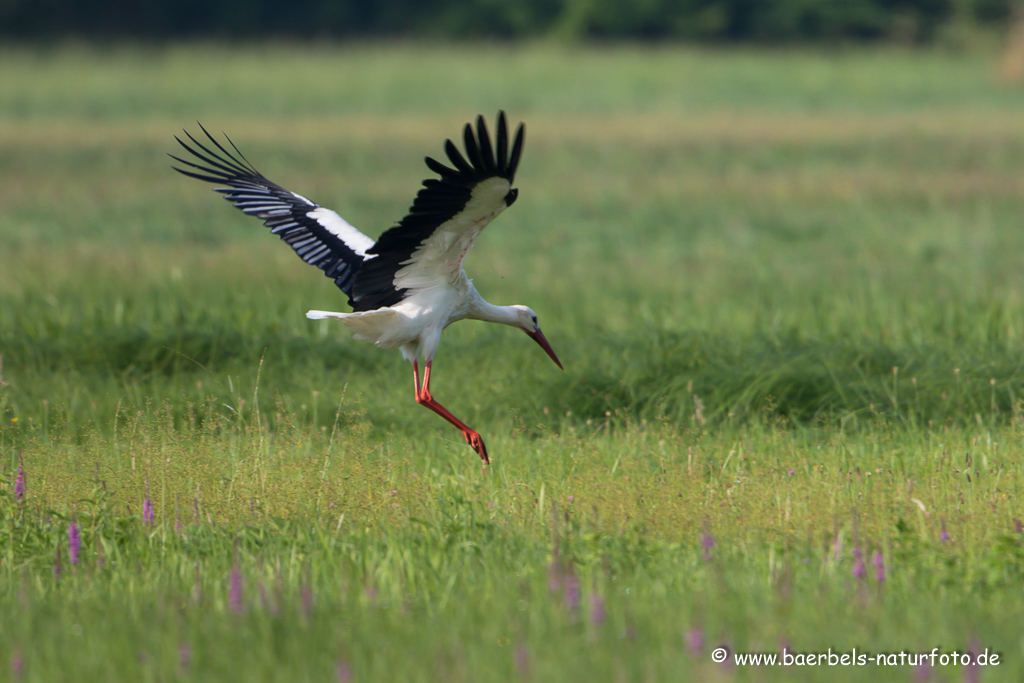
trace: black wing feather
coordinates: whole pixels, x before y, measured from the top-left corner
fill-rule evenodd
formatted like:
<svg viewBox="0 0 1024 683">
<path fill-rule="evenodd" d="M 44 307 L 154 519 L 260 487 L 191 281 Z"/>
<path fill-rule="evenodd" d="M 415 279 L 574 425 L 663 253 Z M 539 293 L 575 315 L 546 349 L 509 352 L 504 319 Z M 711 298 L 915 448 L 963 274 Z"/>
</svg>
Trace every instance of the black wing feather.
<svg viewBox="0 0 1024 683">
<path fill-rule="evenodd" d="M 463 140 L 469 162 L 478 176 L 486 174 L 487 170 L 476 139 L 473 127 L 467 123 L 464 128 L 463 135 Z"/>
<path fill-rule="evenodd" d="M 521 123 L 517 130 L 513 144 L 511 154 L 508 162 L 507 171 L 513 178 L 519 164 L 524 141 L 524 127 Z"/>
<path fill-rule="evenodd" d="M 489 134 L 483 117 L 481 114 L 477 119 L 477 135 L 479 144 L 481 160 L 485 169 L 490 173 L 496 172 L 496 165 L 494 153 L 492 148 Z"/>
<path fill-rule="evenodd" d="M 459 179 L 459 171 L 448 167 L 429 156 L 425 158 L 425 162 L 428 168 L 444 178 L 455 180 Z"/>
<path fill-rule="evenodd" d="M 292 247 L 304 261 L 322 270 L 351 300 L 353 283 L 365 259 L 337 235 L 308 214 L 320 207 L 268 180 L 253 167 L 228 137 L 228 142 L 234 150 L 234 154 L 223 146 L 200 124 L 202 130 L 217 151 L 213 150 L 185 131 L 192 146 L 175 136 L 179 144 L 202 164 L 169 154 L 174 160 L 195 171 L 174 167 L 179 173 L 202 181 L 227 185 L 214 189 L 245 213 L 263 219 L 265 225 Z"/>
<path fill-rule="evenodd" d="M 428 168 L 441 178 L 425 180 L 406 216 L 394 227 L 386 231 L 366 254 L 370 256 L 356 276 L 351 295 L 353 310 L 366 311 L 397 304 L 405 298 L 408 290 L 396 288 L 394 278 L 397 271 L 407 264 L 413 253 L 439 227 L 463 210 L 472 195 L 473 188 L 479 183 L 493 177 L 501 177 L 513 183 L 523 144 L 523 125 L 519 125 L 510 157 L 508 153 L 508 130 L 504 112 L 499 112 L 496 133 L 496 158 L 483 117 L 478 117 L 476 135 L 468 123 L 463 132 L 466 158 L 451 140 L 445 141 L 445 151 L 454 168 L 449 167 L 428 156 L 425 161 Z M 511 190 L 506 201 L 510 205 L 518 191 Z"/>
<path fill-rule="evenodd" d="M 445 150 L 450 160 L 458 171 L 465 176 L 474 177 L 474 170 L 471 164 L 466 160 L 452 141 L 449 138 L 445 143 Z"/>
<path fill-rule="evenodd" d="M 508 143 L 507 126 L 504 112 L 502 110 L 499 114 L 496 136 L 497 155 L 496 164 L 499 169 L 507 168 L 508 150 Z"/>
</svg>

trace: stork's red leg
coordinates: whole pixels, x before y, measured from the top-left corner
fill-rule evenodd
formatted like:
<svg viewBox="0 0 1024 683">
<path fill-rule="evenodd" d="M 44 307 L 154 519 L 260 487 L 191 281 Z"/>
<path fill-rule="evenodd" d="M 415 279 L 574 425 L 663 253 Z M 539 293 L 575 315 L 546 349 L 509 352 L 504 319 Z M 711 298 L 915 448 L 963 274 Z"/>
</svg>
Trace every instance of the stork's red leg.
<svg viewBox="0 0 1024 683">
<path fill-rule="evenodd" d="M 466 440 L 486 464 L 490 463 L 485 445 L 479 433 L 469 427 L 436 401 L 431 395 L 429 389 L 431 366 L 432 361 L 427 360 L 422 387 L 419 382 L 419 375 L 417 362 L 413 360 L 415 398 L 418 403 L 429 408 L 459 429 Z"/>
</svg>

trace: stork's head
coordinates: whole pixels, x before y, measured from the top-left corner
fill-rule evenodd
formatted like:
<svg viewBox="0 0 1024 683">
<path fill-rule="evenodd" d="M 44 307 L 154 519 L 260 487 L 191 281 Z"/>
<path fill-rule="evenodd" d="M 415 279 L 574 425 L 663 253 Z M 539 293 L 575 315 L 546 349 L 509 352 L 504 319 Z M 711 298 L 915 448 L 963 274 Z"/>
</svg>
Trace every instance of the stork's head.
<svg viewBox="0 0 1024 683">
<path fill-rule="evenodd" d="M 517 320 L 515 325 L 521 329 L 539 344 L 560 369 L 564 369 L 549 343 L 541 331 L 537 319 L 536 313 L 531 309 L 525 306 L 518 305 L 513 307 L 517 312 Z"/>
</svg>

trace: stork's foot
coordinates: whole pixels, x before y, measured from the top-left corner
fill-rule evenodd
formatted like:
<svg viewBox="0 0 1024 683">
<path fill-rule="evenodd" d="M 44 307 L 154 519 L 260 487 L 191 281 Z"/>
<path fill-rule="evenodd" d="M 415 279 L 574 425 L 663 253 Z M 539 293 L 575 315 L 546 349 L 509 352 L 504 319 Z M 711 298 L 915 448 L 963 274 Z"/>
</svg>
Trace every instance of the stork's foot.
<svg viewBox="0 0 1024 683">
<path fill-rule="evenodd" d="M 479 455 L 485 464 L 491 464 L 488 456 L 486 447 L 482 438 L 478 432 L 471 430 L 467 430 L 462 434 L 468 443 Z"/>
</svg>

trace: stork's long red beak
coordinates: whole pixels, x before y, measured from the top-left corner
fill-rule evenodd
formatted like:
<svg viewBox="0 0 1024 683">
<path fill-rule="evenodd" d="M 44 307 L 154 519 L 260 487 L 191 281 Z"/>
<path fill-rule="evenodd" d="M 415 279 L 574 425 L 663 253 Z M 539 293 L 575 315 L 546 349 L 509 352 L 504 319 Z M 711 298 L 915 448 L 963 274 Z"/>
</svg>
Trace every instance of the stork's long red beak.
<svg viewBox="0 0 1024 683">
<path fill-rule="evenodd" d="M 553 361 L 557 364 L 560 369 L 564 369 L 549 343 L 539 328 L 534 332 L 525 332 L 540 345 Z"/>
</svg>

